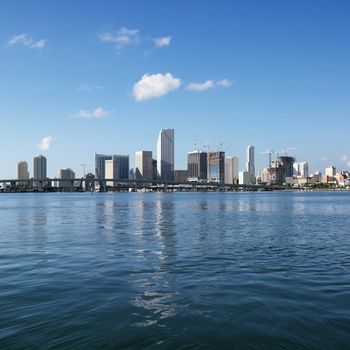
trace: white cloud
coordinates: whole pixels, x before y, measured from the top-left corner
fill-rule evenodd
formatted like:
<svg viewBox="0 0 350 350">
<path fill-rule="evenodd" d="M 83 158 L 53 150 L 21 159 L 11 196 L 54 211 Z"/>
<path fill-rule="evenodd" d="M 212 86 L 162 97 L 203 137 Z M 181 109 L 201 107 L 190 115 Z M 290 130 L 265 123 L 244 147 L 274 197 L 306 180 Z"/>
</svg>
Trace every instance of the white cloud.
<svg viewBox="0 0 350 350">
<path fill-rule="evenodd" d="M 169 36 L 165 37 L 160 37 L 154 38 L 154 42 L 156 47 L 161 48 L 159 47 L 164 47 L 170 45 L 171 41 L 172 38 Z"/>
<path fill-rule="evenodd" d="M 349 158 L 348 157 L 348 156 L 344 154 L 340 159 L 340 161 L 347 162 Z"/>
<path fill-rule="evenodd" d="M 34 41 L 32 37 L 26 34 L 21 34 L 19 35 L 15 35 L 10 38 L 7 43 L 7 46 L 18 45 L 23 45 L 23 46 L 35 49 L 40 49 L 44 48 L 47 41 L 46 39 L 42 39 L 37 41 Z"/>
<path fill-rule="evenodd" d="M 101 41 L 115 44 L 116 45 L 118 49 L 120 49 L 126 46 L 134 45 L 134 46 L 138 45 L 140 40 L 139 35 L 139 30 L 135 29 L 130 29 L 123 27 L 122 27 L 114 34 L 107 32 L 101 33 L 98 37 Z"/>
<path fill-rule="evenodd" d="M 186 88 L 187 90 L 194 91 L 203 91 L 211 89 L 218 87 L 225 88 L 230 86 L 231 84 L 232 86 L 232 81 L 231 81 L 227 79 L 223 79 L 215 82 L 214 80 L 208 80 L 202 83 L 190 83 Z"/>
<path fill-rule="evenodd" d="M 220 87 L 228 87 L 232 85 L 232 81 L 231 81 L 227 79 L 223 79 L 219 81 L 217 81 L 216 85 Z"/>
<path fill-rule="evenodd" d="M 41 150 L 49 150 L 52 142 L 53 140 L 52 136 L 48 136 L 46 137 L 45 137 L 37 144 L 37 148 Z"/>
<path fill-rule="evenodd" d="M 138 82 L 134 84 L 133 91 L 133 95 L 136 101 L 144 101 L 153 98 L 162 96 L 166 94 L 171 91 L 176 90 L 181 86 L 181 79 L 174 77 L 170 73 L 162 74 L 158 73 L 153 75 L 145 74 Z"/>
<path fill-rule="evenodd" d="M 78 88 L 78 91 L 95 91 L 93 90 L 99 91 L 103 90 L 103 86 L 99 85 L 92 85 L 85 83 L 81 83 Z"/>
<path fill-rule="evenodd" d="M 321 156 L 320 160 L 323 162 L 328 161 L 328 157 L 326 156 Z"/>
<path fill-rule="evenodd" d="M 105 109 L 101 107 L 99 107 L 94 110 L 90 110 L 84 109 L 79 110 L 78 112 L 74 114 L 74 117 L 79 118 L 83 118 L 88 119 L 95 118 L 97 119 L 106 117 L 111 114 L 111 111 Z"/>
<path fill-rule="evenodd" d="M 348 162 L 346 164 L 349 169 L 350 167 L 350 161 L 346 161 Z"/>
<path fill-rule="evenodd" d="M 215 85 L 213 80 L 208 80 L 202 83 L 190 83 L 187 87 L 186 89 L 192 91 L 203 91 L 208 90 L 214 88 Z"/>
</svg>

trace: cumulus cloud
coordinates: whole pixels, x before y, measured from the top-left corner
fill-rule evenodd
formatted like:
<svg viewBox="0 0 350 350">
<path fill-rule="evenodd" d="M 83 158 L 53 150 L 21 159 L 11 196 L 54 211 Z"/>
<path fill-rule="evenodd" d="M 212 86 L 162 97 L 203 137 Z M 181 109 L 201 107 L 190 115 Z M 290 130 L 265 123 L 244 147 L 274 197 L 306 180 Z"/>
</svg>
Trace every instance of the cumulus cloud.
<svg viewBox="0 0 350 350">
<path fill-rule="evenodd" d="M 88 119 L 95 118 L 97 119 L 106 117 L 111 114 L 111 111 L 105 109 L 101 107 L 99 107 L 94 110 L 82 109 L 78 111 L 78 112 L 74 114 L 74 117 L 79 118 Z"/>
<path fill-rule="evenodd" d="M 144 101 L 152 98 L 159 97 L 165 95 L 169 92 L 178 89 L 181 85 L 181 79 L 174 77 L 170 73 L 162 74 L 159 73 L 150 75 L 148 74 L 143 75 L 141 79 L 136 83 L 134 84 L 133 91 L 133 95 L 136 101 Z"/>
<path fill-rule="evenodd" d="M 211 89 L 218 87 L 224 88 L 229 86 L 232 85 L 232 81 L 231 81 L 227 79 L 223 79 L 215 82 L 214 80 L 208 80 L 202 83 L 190 83 L 186 88 L 187 90 L 194 91 L 203 91 Z"/>
<path fill-rule="evenodd" d="M 215 87 L 214 81 L 212 80 L 208 80 L 202 83 L 190 83 L 187 87 L 186 89 L 188 90 L 195 91 L 203 91 L 211 89 Z"/>
<path fill-rule="evenodd" d="M 349 158 L 348 157 L 348 156 L 344 154 L 344 155 L 341 156 L 340 161 L 347 162 Z"/>
<path fill-rule="evenodd" d="M 53 140 L 52 136 L 46 136 L 48 137 L 44 137 L 37 145 L 37 148 L 40 150 L 49 150 Z"/>
<path fill-rule="evenodd" d="M 326 156 L 321 156 L 320 160 L 323 162 L 328 161 L 328 157 Z"/>
<path fill-rule="evenodd" d="M 7 45 L 7 46 L 20 45 L 31 48 L 36 49 L 40 49 L 44 48 L 47 41 L 46 39 L 42 39 L 37 41 L 34 41 L 32 37 L 28 35 L 23 33 L 24 34 L 14 35 L 8 40 Z"/>
<path fill-rule="evenodd" d="M 350 161 L 346 161 L 348 162 L 346 164 L 349 169 L 350 167 Z"/>
<path fill-rule="evenodd" d="M 160 37 L 154 38 L 154 42 L 156 47 L 158 48 L 168 46 L 170 45 L 171 41 L 172 38 L 169 36 L 165 37 Z"/>
<path fill-rule="evenodd" d="M 110 32 L 106 32 L 99 34 L 98 38 L 103 42 L 112 43 L 116 45 L 118 49 L 125 48 L 123 47 L 135 45 L 133 46 L 135 46 L 139 44 L 140 39 L 139 34 L 139 30 L 137 29 L 129 29 L 125 27 L 122 27 L 114 34 Z"/>
</svg>

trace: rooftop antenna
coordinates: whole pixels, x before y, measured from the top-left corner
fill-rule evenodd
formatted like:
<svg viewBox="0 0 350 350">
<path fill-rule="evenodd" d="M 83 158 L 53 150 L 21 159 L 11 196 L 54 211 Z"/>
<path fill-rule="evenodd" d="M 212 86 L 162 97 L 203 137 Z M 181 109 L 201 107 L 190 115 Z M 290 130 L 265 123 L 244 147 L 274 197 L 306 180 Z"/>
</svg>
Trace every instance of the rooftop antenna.
<svg viewBox="0 0 350 350">
<path fill-rule="evenodd" d="M 193 138 L 194 146 L 194 150 L 197 151 L 198 150 L 197 147 L 197 143 L 196 136 L 195 134 Z"/>
</svg>

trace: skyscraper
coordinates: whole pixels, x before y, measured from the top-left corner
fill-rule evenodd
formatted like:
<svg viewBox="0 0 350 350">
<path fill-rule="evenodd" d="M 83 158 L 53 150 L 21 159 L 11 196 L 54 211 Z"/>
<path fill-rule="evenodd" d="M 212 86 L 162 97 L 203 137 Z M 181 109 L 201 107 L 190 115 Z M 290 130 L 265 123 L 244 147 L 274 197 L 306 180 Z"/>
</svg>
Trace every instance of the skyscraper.
<svg viewBox="0 0 350 350">
<path fill-rule="evenodd" d="M 95 174 L 96 178 L 101 180 L 104 179 L 105 179 L 105 162 L 106 160 L 110 160 L 112 159 L 112 155 L 98 154 L 95 153 Z"/>
<path fill-rule="evenodd" d="M 113 187 L 117 186 L 117 183 L 120 182 L 129 180 L 129 155 L 113 155 L 111 160 L 106 160 L 105 163 L 105 178 L 108 179 L 112 179 L 115 181 L 107 181 L 107 186 L 113 186 Z"/>
<path fill-rule="evenodd" d="M 247 155 L 246 170 L 249 174 L 250 178 L 250 184 L 255 184 L 256 179 L 255 178 L 255 169 L 254 150 L 254 146 L 250 145 L 247 148 Z"/>
<path fill-rule="evenodd" d="M 174 129 L 161 129 L 158 139 L 157 146 L 157 168 L 158 176 L 161 180 L 168 181 L 174 181 Z"/>
<path fill-rule="evenodd" d="M 225 179 L 225 152 L 219 151 L 221 152 L 208 152 L 207 155 L 207 163 L 208 177 L 208 181 L 211 182 L 223 183 Z"/>
<path fill-rule="evenodd" d="M 225 160 L 225 183 L 228 184 L 237 184 L 239 180 L 239 161 L 238 157 L 226 157 Z"/>
<path fill-rule="evenodd" d="M 47 178 L 47 162 L 46 157 L 42 155 L 37 155 L 39 156 L 34 157 L 33 162 L 33 177 L 34 179 L 43 180 Z"/>
<path fill-rule="evenodd" d="M 135 179 L 140 180 L 152 180 L 153 178 L 152 157 L 152 151 L 137 151 L 135 155 Z"/>
<path fill-rule="evenodd" d="M 293 168 L 294 168 L 293 173 L 293 175 L 297 176 L 308 177 L 309 175 L 308 164 L 305 160 L 304 162 L 296 163 L 294 163 Z"/>
<path fill-rule="evenodd" d="M 188 152 L 187 163 L 188 179 L 197 181 L 199 180 L 203 180 L 207 179 L 207 154 L 208 153 L 197 150 L 195 150 L 191 152 Z"/>
<path fill-rule="evenodd" d="M 17 177 L 18 179 L 22 179 L 24 180 L 29 179 L 28 165 L 27 161 L 19 161 L 17 165 Z"/>
</svg>

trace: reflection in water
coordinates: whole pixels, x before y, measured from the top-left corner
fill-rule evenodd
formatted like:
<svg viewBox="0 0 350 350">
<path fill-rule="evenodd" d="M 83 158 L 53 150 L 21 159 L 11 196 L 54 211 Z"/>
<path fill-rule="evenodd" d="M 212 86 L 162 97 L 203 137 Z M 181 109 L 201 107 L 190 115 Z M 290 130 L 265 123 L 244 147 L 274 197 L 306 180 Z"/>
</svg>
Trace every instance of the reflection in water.
<svg viewBox="0 0 350 350">
<path fill-rule="evenodd" d="M 151 280 L 145 279 L 139 279 L 135 280 L 135 284 L 141 292 L 133 298 L 131 302 L 134 306 L 143 310 L 143 313 L 135 313 L 145 320 L 135 322 L 135 326 L 145 327 L 159 324 L 163 320 L 176 315 L 176 302 L 174 302 L 176 292 L 175 281 L 172 275 L 172 270 L 176 262 L 176 225 L 174 220 L 175 216 L 175 206 L 172 196 L 167 194 L 159 194 L 154 204 L 155 218 L 154 225 L 147 229 L 154 233 L 158 244 L 159 250 L 155 252 L 157 259 L 149 259 L 151 263 L 151 267 L 153 271 Z M 137 219 L 141 218 L 145 211 L 145 207 L 136 203 L 137 213 Z M 140 230 L 140 225 L 136 224 L 136 231 Z"/>
</svg>

